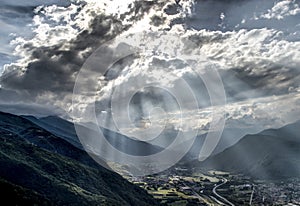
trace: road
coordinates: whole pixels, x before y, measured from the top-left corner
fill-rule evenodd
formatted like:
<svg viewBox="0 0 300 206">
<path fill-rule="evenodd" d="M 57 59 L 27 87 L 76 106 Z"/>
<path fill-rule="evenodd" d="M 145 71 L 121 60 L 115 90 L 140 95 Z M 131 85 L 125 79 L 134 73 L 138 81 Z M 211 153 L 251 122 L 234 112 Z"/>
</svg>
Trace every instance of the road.
<svg viewBox="0 0 300 206">
<path fill-rule="evenodd" d="M 200 202 L 202 201 L 208 204 L 209 206 L 209 202 L 195 191 L 194 189 L 190 187 L 192 192 L 193 192 L 194 195 L 198 198 Z M 184 183 L 184 184 L 186 187 L 188 186 Z"/>
<path fill-rule="evenodd" d="M 218 194 L 216 190 L 217 190 L 217 188 L 227 183 L 228 180 L 225 178 L 221 179 L 223 180 L 222 183 L 215 186 L 212 191 L 214 195 L 215 195 L 220 199 L 221 199 L 224 204 L 227 205 L 234 206 L 234 204 L 232 203 L 224 197 Z"/>
</svg>

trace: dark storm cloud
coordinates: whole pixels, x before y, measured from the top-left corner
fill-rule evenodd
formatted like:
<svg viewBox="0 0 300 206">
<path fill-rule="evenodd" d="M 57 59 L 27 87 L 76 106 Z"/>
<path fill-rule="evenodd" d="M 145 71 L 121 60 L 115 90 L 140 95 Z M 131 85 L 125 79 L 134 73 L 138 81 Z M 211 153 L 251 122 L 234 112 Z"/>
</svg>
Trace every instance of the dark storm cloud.
<svg viewBox="0 0 300 206">
<path fill-rule="evenodd" d="M 236 72 L 235 75 L 237 78 L 246 84 L 253 89 L 259 89 L 263 95 L 280 95 L 288 93 L 289 88 L 294 87 L 292 88 L 296 88 L 299 86 L 300 78 L 300 72 L 299 68 L 287 67 L 280 65 L 272 64 L 267 67 L 263 69 L 259 67 L 260 68 L 256 68 L 248 69 L 252 67 L 251 65 L 247 68 L 237 69 L 233 70 Z M 256 74 L 252 74 L 253 70 L 261 70 L 261 73 Z M 262 66 L 264 65 L 259 65 Z"/>
<path fill-rule="evenodd" d="M 287 94 L 291 88 L 296 88 L 299 86 L 300 78 L 300 71 L 298 68 L 286 67 L 283 65 L 278 65 L 271 63 L 267 64 L 269 65 L 263 64 L 255 66 L 250 65 L 239 68 L 234 68 L 230 70 L 221 70 L 220 74 L 222 78 L 227 97 L 228 97 L 227 101 L 230 102 L 241 101 L 249 99 L 256 98 L 273 95 L 280 95 Z M 259 71 L 259 73 L 255 73 L 255 71 Z"/>
<path fill-rule="evenodd" d="M 63 47 L 68 42 L 64 42 L 54 45 L 56 46 L 44 46 L 36 47 L 29 43 L 24 45 L 24 50 L 31 51 L 31 57 L 32 61 L 24 68 L 15 64 L 7 67 L 0 79 L 2 87 L 17 90 L 25 90 L 31 94 L 34 95 L 48 91 L 56 93 L 65 92 L 72 92 L 76 75 L 79 70 L 86 59 L 93 51 L 103 43 L 113 38 L 125 30 L 127 30 L 130 26 L 122 24 L 122 19 L 117 19 L 112 16 L 107 16 L 103 14 L 95 14 L 94 12 L 95 17 L 90 25 L 90 30 L 81 31 L 76 38 L 77 39 L 70 40 L 71 47 L 66 51 Z M 147 3 L 138 3 L 129 11 L 134 13 L 135 18 L 139 18 L 150 8 L 151 4 Z M 79 53 L 87 49 L 90 48 L 90 52 L 88 52 L 84 58 L 80 57 Z"/>
<path fill-rule="evenodd" d="M 85 59 L 81 59 L 78 54 L 81 51 L 90 47 L 94 49 L 96 46 L 112 37 L 113 36 L 105 36 L 106 33 L 110 31 L 111 27 L 117 24 L 122 24 L 116 21 L 114 23 L 102 25 L 104 20 L 113 21 L 111 17 L 100 16 L 96 18 L 91 26 L 93 26 L 92 32 L 84 31 L 80 33 L 76 39 L 72 43 L 70 50 L 66 51 L 61 48 L 65 45 L 63 43 L 49 47 L 42 47 L 36 48 L 31 45 L 25 45 L 25 49 L 32 51 L 31 59 L 37 59 L 37 61 L 33 61 L 28 64 L 23 72 L 19 72 L 24 68 L 13 65 L 8 67 L 1 78 L 2 86 L 13 89 L 22 90 L 27 90 L 33 94 L 45 91 L 59 92 L 64 91 L 72 91 L 76 73 L 81 67 Z M 14 69 L 14 75 L 9 73 Z M 117 34 L 117 32 L 113 35 Z"/>
</svg>

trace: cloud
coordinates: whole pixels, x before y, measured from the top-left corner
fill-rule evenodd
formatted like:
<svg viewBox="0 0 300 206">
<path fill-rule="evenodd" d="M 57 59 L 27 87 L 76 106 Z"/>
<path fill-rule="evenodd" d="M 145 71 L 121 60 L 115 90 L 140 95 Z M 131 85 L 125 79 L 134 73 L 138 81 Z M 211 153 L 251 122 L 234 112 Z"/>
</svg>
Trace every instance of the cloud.
<svg viewBox="0 0 300 206">
<path fill-rule="evenodd" d="M 283 0 L 285 1 L 280 1 L 275 3 L 275 5 L 264 14 L 260 16 L 261 18 L 272 19 L 282 19 L 287 16 L 292 16 L 296 15 L 300 13 L 300 10 L 299 5 L 298 5 L 296 0 Z"/>
<path fill-rule="evenodd" d="M 31 39 L 17 38 L 12 42 L 16 46 L 16 54 L 22 57 L 17 62 L 6 65 L 0 80 L 2 87 L 11 90 L 21 91 L 31 96 L 33 101 L 39 100 L 46 93 L 51 92 L 56 98 L 49 101 L 63 100 L 66 95 L 71 95 L 77 73 L 88 56 L 94 50 L 102 43 L 113 38 L 115 36 L 128 28 L 128 25 L 122 25 L 122 19 L 118 19 L 112 15 L 106 15 L 96 2 L 88 3 L 81 2 L 74 4 L 64 4 L 61 6 L 56 4 L 48 6 L 40 6 L 35 9 L 32 26 L 33 32 L 36 35 Z M 141 3 L 136 3 L 132 10 L 128 9 L 129 13 L 137 18 L 145 13 L 145 10 L 149 9 L 151 4 Z"/>
<path fill-rule="evenodd" d="M 0 49 L 0 53 L 3 53 L 0 57 L 0 73 L 3 68 L 2 68 L 5 63 L 9 63 L 16 59 L 13 54 L 12 55 L 14 49 L 10 43 L 15 37 L 16 33 L 22 34 L 24 37 L 28 36 L 30 29 L 25 26 L 30 23 L 32 23 L 31 22 L 33 15 L 33 9 L 35 8 L 28 6 L 20 6 L 2 5 L 0 2 L 0 24 L 1 28 L 0 35 L 1 36 L 0 41 L 1 48 Z"/>
<path fill-rule="evenodd" d="M 142 45 L 146 42 L 152 42 L 147 45 L 147 49 L 156 49 L 159 53 L 147 55 L 135 60 L 131 65 L 123 66 L 124 69 L 118 73 L 119 76 L 103 87 L 102 91 L 109 96 L 103 96 L 103 98 L 107 98 L 111 95 L 110 91 L 117 86 L 130 89 L 137 85 L 139 81 L 143 82 L 156 80 L 168 87 L 173 87 L 177 79 L 184 78 L 189 84 L 193 85 L 197 97 L 201 97 L 203 104 L 207 105 L 203 99 L 207 99 L 207 95 L 204 95 L 206 88 L 198 77 L 193 75 L 193 69 L 197 72 L 201 72 L 202 68 L 195 68 L 191 69 L 187 62 L 180 60 L 181 57 L 176 57 L 176 50 L 183 54 L 185 53 L 193 58 L 197 58 L 202 55 L 207 56 L 210 61 L 218 65 L 218 69 L 223 81 L 229 102 L 239 101 L 266 96 L 287 94 L 291 88 L 297 88 L 299 84 L 299 69 L 300 43 L 287 41 L 283 37 L 282 33 L 276 30 L 262 28 L 264 29 L 243 30 L 228 32 L 218 32 L 202 30 L 198 31 L 189 31 L 179 37 L 178 43 L 174 43 L 170 35 L 161 35 L 160 40 L 156 42 L 155 35 L 150 35 L 147 37 L 141 37 L 136 44 Z M 160 51 L 175 56 L 167 57 L 161 57 Z"/>
<path fill-rule="evenodd" d="M 274 96 L 258 98 L 232 103 L 228 103 L 225 107 L 209 107 L 198 110 L 188 111 L 183 111 L 182 119 L 178 118 L 180 112 L 170 113 L 166 116 L 163 115 L 156 119 L 151 119 L 157 124 L 167 124 L 174 125 L 177 129 L 186 131 L 193 130 L 199 130 L 200 134 L 208 132 L 209 126 L 212 119 L 212 112 L 225 110 L 226 128 L 242 129 L 248 133 L 254 133 L 269 128 L 278 128 L 290 123 L 297 121 L 299 119 L 300 111 L 300 93 L 291 93 L 280 96 Z M 292 107 L 285 105 L 293 105 Z M 183 123 L 181 126 L 181 120 Z"/>
<path fill-rule="evenodd" d="M 298 99 L 300 76 L 300 50 L 298 18 L 299 17 L 297 1 L 225 1 L 198 1 L 193 8 L 193 1 L 182 1 L 182 8 L 175 8 L 174 3 L 159 1 L 122 1 L 120 5 L 109 1 L 81 1 L 59 5 L 49 2 L 49 6 L 41 6 L 29 11 L 22 7 L 13 7 L 15 11 L 33 16 L 30 29 L 33 37 L 18 37 L 11 43 L 16 46 L 15 54 L 21 56 L 19 60 L 6 66 L 0 80 L 1 87 L 0 96 L 3 101 L 2 106 L 15 101 L 15 112 L 27 110 L 34 113 L 30 103 L 34 102 L 34 106 L 44 114 L 48 111 L 38 105 L 61 108 L 70 111 L 72 110 L 72 94 L 75 81 L 81 67 L 89 55 L 103 43 L 120 35 L 145 29 L 150 32 L 140 41 L 131 40 L 131 42 L 139 43 L 156 52 L 134 57 L 130 61 L 117 62 L 102 79 L 103 86 L 97 97 L 98 112 L 111 118 L 109 109 L 111 94 L 117 86 L 125 89 L 124 96 L 141 84 L 155 79 L 168 88 L 178 88 L 188 103 L 189 99 L 180 80 L 187 81 L 201 107 L 201 112 L 196 114 L 194 110 L 184 110 L 185 128 L 205 129 L 209 123 L 211 111 L 209 97 L 204 84 L 194 72 L 206 73 L 204 69 L 190 66 L 202 56 L 206 56 L 210 63 L 214 63 L 222 78 L 228 99 L 227 116 L 228 123 L 246 127 L 246 123 L 257 125 L 258 121 L 267 128 L 269 124 L 280 125 L 295 119 L 291 108 L 298 108 Z M 167 117 L 175 125 L 178 106 L 166 91 L 146 89 L 137 92 L 131 103 L 132 119 L 146 117 L 150 110 L 157 106 L 162 108 L 170 114 L 174 114 L 175 118 Z M 99 81 L 92 78 L 100 74 L 92 70 L 87 73 L 85 85 L 87 91 L 91 91 L 98 86 Z M 89 110 L 94 99 L 94 93 L 84 97 L 78 96 L 78 104 L 82 110 Z M 153 14 L 165 20 L 160 26 L 153 26 Z M 180 37 L 174 41 L 168 37 L 172 32 Z M 190 61 L 186 62 L 176 54 L 184 54 Z M 177 10 L 174 14 L 167 14 L 170 7 Z M 162 31 L 162 35 L 157 39 L 156 30 Z M 164 52 L 170 52 L 170 56 L 163 56 Z M 291 105 L 287 108 L 279 106 L 285 104 Z M 211 12 L 200 13 L 203 9 Z M 269 106 L 277 110 L 270 111 Z M 61 110 L 52 110 L 61 114 Z M 194 120 L 200 118 L 200 123 Z M 106 64 L 107 58 L 101 65 Z M 163 124 L 163 117 L 159 123 Z M 191 15 L 193 10 L 196 15 Z M 261 3 L 261 7 L 256 6 Z"/>
<path fill-rule="evenodd" d="M 299 83 L 299 71 L 300 42 L 288 41 L 284 39 L 284 34 L 279 31 L 263 28 L 261 29 L 243 30 L 221 33 L 202 30 L 198 32 L 189 32 L 189 37 L 195 44 L 191 50 L 195 53 L 207 55 L 209 59 L 220 65 L 223 80 L 229 95 L 229 99 L 233 95 L 243 97 L 242 93 L 247 91 L 246 95 L 250 94 L 250 97 L 255 97 L 254 92 L 256 92 L 258 97 L 262 95 L 278 95 L 286 93 L 290 87 L 296 87 Z M 218 34 L 219 38 L 212 39 L 212 36 L 216 37 Z"/>
</svg>

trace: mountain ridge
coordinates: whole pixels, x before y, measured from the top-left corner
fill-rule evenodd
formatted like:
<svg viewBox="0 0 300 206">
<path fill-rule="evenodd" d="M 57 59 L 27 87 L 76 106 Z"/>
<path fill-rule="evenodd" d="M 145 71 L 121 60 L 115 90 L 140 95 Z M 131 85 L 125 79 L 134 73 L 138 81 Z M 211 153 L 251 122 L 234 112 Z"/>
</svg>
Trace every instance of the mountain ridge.
<svg viewBox="0 0 300 206">
<path fill-rule="evenodd" d="M 23 201 L 40 205 L 126 205 L 158 205 L 157 201 L 155 200 L 142 189 L 130 183 L 119 175 L 102 167 L 93 161 L 86 152 L 79 149 L 62 139 L 46 131 L 42 128 L 19 116 L 6 113 L 0 112 L 0 164 L 1 168 L 0 173 L 0 183 L 10 195 L 2 199 L 8 201 L 8 205 L 16 205 L 13 203 Z M 53 148 L 46 144 L 47 141 L 56 147 Z M 22 203 L 18 205 L 26 205 Z"/>
<path fill-rule="evenodd" d="M 300 139 L 297 131 L 300 126 L 300 121 L 298 121 L 277 129 L 271 129 L 265 130 L 257 134 L 247 135 L 245 136 L 234 145 L 226 149 L 222 152 L 205 160 L 204 162 L 198 163 L 198 166 L 211 168 L 238 173 L 244 173 L 255 178 L 264 179 L 280 179 L 296 177 L 300 177 Z"/>
</svg>

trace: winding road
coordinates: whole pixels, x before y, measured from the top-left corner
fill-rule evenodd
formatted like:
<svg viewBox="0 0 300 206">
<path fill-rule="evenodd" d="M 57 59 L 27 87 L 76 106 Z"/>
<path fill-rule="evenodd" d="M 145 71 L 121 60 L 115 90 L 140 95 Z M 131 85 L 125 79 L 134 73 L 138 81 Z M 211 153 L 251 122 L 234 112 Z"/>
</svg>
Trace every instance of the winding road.
<svg viewBox="0 0 300 206">
<path fill-rule="evenodd" d="M 223 178 L 222 181 L 223 182 L 219 184 L 214 187 L 212 191 L 214 195 L 216 195 L 221 201 L 222 199 L 222 202 L 226 205 L 234 206 L 234 204 L 232 203 L 224 197 L 218 194 L 216 190 L 217 190 L 217 188 L 227 183 L 228 181 L 227 179 Z"/>
</svg>

